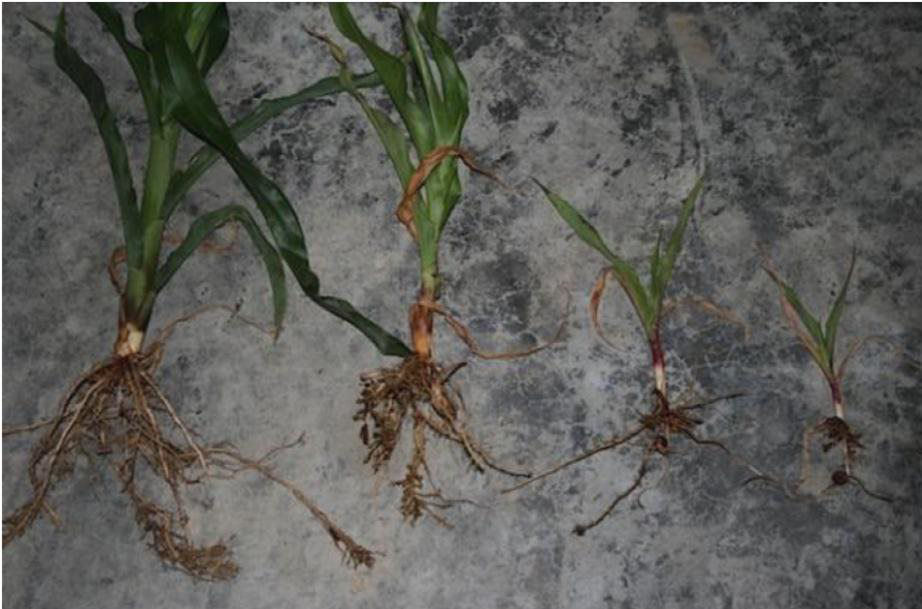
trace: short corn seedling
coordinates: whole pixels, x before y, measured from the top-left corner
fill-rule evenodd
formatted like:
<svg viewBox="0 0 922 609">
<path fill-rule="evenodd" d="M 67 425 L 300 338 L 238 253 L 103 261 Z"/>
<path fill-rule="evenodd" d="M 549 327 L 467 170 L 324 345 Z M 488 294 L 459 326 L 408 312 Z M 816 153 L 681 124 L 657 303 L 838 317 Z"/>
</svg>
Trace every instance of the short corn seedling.
<svg viewBox="0 0 922 609">
<path fill-rule="evenodd" d="M 341 81 L 357 101 L 379 137 L 395 169 L 404 193 L 396 214 L 418 248 L 421 286 L 416 300 L 409 308 L 409 326 L 412 352 L 398 365 L 362 375 L 361 408 L 354 418 L 361 423 L 360 437 L 368 448 L 367 460 L 376 472 L 389 461 L 399 441 L 404 421 L 413 420 L 413 452 L 404 478 L 395 483 L 402 488 L 401 513 L 413 523 L 425 512 L 444 525 L 446 521 L 431 509 L 451 504 L 436 489 L 423 493 L 424 477 L 428 477 L 426 454 L 426 429 L 461 446 L 478 471 L 490 468 L 512 475 L 517 474 L 495 463 L 474 440 L 463 422 L 463 400 L 448 380 L 463 364 L 448 366 L 437 363 L 433 356 L 433 320 L 440 315 L 478 357 L 495 359 L 524 356 L 539 349 L 515 353 L 487 354 L 478 349 L 466 328 L 440 305 L 439 241 L 462 192 L 458 172 L 458 158 L 471 169 L 483 174 L 460 147 L 461 133 L 469 112 L 467 85 L 449 46 L 437 31 L 437 5 L 424 5 L 415 21 L 402 6 L 398 8 L 409 61 L 386 51 L 363 33 L 346 4 L 333 4 L 330 9 L 335 25 L 342 35 L 360 47 L 381 79 L 388 96 L 406 128 L 406 135 L 384 112 L 373 106 L 355 86 L 344 51 L 325 36 L 316 35 L 327 43 L 341 67 Z M 412 154 L 419 163 L 414 167 Z"/>
<path fill-rule="evenodd" d="M 863 448 L 859 433 L 855 432 L 846 421 L 842 382 L 849 360 L 864 345 L 864 340 L 856 340 L 837 364 L 835 354 L 838 327 L 844 310 L 847 291 L 855 267 L 856 255 L 854 249 L 845 279 L 826 320 L 822 322 L 808 311 L 795 290 L 781 278 L 780 274 L 766 256 L 763 267 L 780 290 L 780 302 L 786 321 L 823 374 L 829 388 L 834 415 L 825 418 L 805 431 L 803 445 L 803 468 L 801 484 L 809 477 L 810 461 L 809 443 L 818 433 L 824 438 L 822 448 L 824 453 L 837 446 L 841 446 L 843 458 L 842 465 L 832 473 L 829 488 L 841 486 L 853 482 L 868 494 L 876 498 L 890 501 L 885 496 L 869 491 L 853 473 L 854 465 L 859 449 Z"/>
<path fill-rule="evenodd" d="M 43 513 L 58 520 L 48 498 L 53 485 L 70 468 L 77 454 L 109 454 L 123 489 L 135 508 L 136 519 L 156 552 L 164 560 L 201 579 L 227 579 L 238 569 L 225 545 L 198 546 L 191 541 L 180 487 L 211 477 L 220 477 L 246 470 L 256 471 L 287 488 L 323 525 L 337 545 L 354 564 L 372 565 L 374 556 L 333 523 L 301 491 L 274 473 L 262 459 L 248 459 L 226 444 L 200 445 L 153 379 L 172 323 L 145 347 L 145 339 L 156 300 L 185 260 L 220 226 L 233 221 L 245 227 L 265 265 L 272 290 L 276 334 L 282 322 L 286 303 L 284 260 L 309 298 L 360 329 L 385 353 L 405 354 L 407 348 L 341 300 L 319 294 L 319 283 L 309 266 L 303 233 L 293 209 L 281 190 L 243 154 L 236 142 L 287 109 L 319 97 L 343 90 L 337 78 L 324 79 L 293 95 L 264 102 L 231 128 L 222 118 L 204 80 L 228 42 L 230 22 L 224 4 L 150 5 L 136 12 L 134 20 L 143 46 L 130 42 L 119 12 L 106 4 L 92 4 L 92 10 L 121 49 L 133 70 L 146 110 L 150 137 L 143 194 L 138 206 L 127 152 L 101 79 L 67 42 L 65 14 L 62 9 L 53 32 L 34 24 L 53 40 L 55 62 L 80 90 L 89 105 L 107 152 L 119 206 L 124 244 L 114 252 L 108 269 L 121 299 L 114 354 L 76 380 L 61 400 L 57 415 L 44 424 L 27 428 L 48 428 L 33 449 L 28 467 L 33 497 L 4 521 L 4 545 L 22 534 Z M 251 195 L 278 248 L 268 241 L 246 206 L 230 205 L 201 215 L 193 222 L 181 243 L 162 261 L 164 229 L 186 192 L 220 156 L 226 159 Z M 163 507 L 142 490 L 141 475 L 162 480 L 173 499 L 173 507 Z M 178 141 L 186 131 L 207 143 L 180 169 L 176 161 Z M 357 76 L 354 86 L 378 84 L 376 76 Z M 127 279 L 122 286 L 118 271 L 122 263 L 127 267 Z"/>
<path fill-rule="evenodd" d="M 604 256 L 609 265 L 602 270 L 592 291 L 590 301 L 590 315 L 596 331 L 602 339 L 608 342 L 601 330 L 599 315 L 601 299 L 609 277 L 614 276 L 627 295 L 639 319 L 650 350 L 654 384 L 651 410 L 642 415 L 637 425 L 624 434 L 604 441 L 591 450 L 506 491 L 510 492 L 551 475 L 601 452 L 614 449 L 638 437 L 646 437 L 644 453 L 633 482 L 593 521 L 575 526 L 574 533 L 581 535 L 599 524 L 625 499 L 640 488 L 654 455 L 667 456 L 671 450 L 672 435 L 683 435 L 698 444 L 712 445 L 727 450 L 719 441 L 700 438 L 694 430 L 702 422 L 693 416 L 696 411 L 721 400 L 737 397 L 742 394 L 733 394 L 705 401 L 680 405 L 671 404 L 667 391 L 667 371 L 661 333 L 664 319 L 675 305 L 666 300 L 665 294 L 681 249 L 684 233 L 704 184 L 702 176 L 682 203 L 678 221 L 664 247 L 660 236 L 653 251 L 650 264 L 650 280 L 646 286 L 642 283 L 633 267 L 611 250 L 604 242 L 595 228 L 569 203 L 543 185 L 538 184 L 559 215 L 574 231 L 579 238 Z M 731 319 L 731 314 L 705 302 L 704 310 Z"/>
</svg>

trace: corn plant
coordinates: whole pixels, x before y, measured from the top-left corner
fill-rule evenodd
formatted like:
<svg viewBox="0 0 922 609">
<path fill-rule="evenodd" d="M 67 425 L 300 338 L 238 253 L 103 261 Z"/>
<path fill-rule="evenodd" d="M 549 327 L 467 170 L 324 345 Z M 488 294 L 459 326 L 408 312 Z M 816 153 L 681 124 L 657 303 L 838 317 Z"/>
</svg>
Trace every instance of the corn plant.
<svg viewBox="0 0 922 609">
<path fill-rule="evenodd" d="M 590 315 L 597 332 L 606 342 L 599 321 L 599 307 L 609 276 L 616 279 L 632 304 L 650 349 L 652 373 L 654 381 L 652 409 L 640 418 L 639 424 L 623 435 L 604 441 L 591 450 L 506 491 L 510 492 L 551 475 L 601 452 L 614 449 L 644 434 L 648 437 L 640 466 L 631 485 L 618 495 L 605 511 L 590 523 L 577 525 L 573 530 L 579 536 L 602 522 L 620 502 L 638 490 L 649 469 L 650 460 L 655 455 L 668 456 L 672 435 L 680 434 L 699 444 L 710 444 L 726 449 L 720 442 L 701 438 L 693 431 L 701 421 L 692 416 L 693 412 L 717 401 L 734 397 L 738 394 L 677 406 L 671 404 L 667 392 L 667 370 L 661 334 L 665 318 L 674 305 L 666 300 L 666 293 L 681 249 L 685 231 L 704 184 L 704 177 L 698 179 L 681 206 L 678 221 L 664 245 L 661 233 L 652 251 L 648 283 L 642 282 L 635 268 L 607 246 L 595 228 L 568 202 L 542 184 L 536 181 L 555 210 L 582 241 L 603 255 L 608 265 L 602 269 L 590 296 Z M 710 312 L 719 311 L 715 305 L 708 305 Z"/>
<path fill-rule="evenodd" d="M 33 497 L 4 521 L 4 545 L 24 532 L 44 512 L 55 517 L 47 498 L 53 482 L 66 472 L 76 452 L 115 454 L 117 474 L 135 509 L 137 521 L 162 559 L 201 579 L 225 579 L 237 573 L 228 549 L 220 544 L 202 548 L 191 542 L 179 487 L 210 476 L 212 472 L 256 471 L 284 486 L 317 518 L 352 562 L 372 565 L 373 554 L 355 542 L 294 486 L 279 477 L 260 460 L 250 459 L 223 445 L 200 446 L 153 378 L 173 323 L 145 346 L 145 339 L 157 299 L 188 257 L 220 226 L 235 221 L 246 229 L 266 268 L 272 294 L 275 334 L 281 328 L 286 304 L 284 261 L 309 298 L 362 331 L 383 353 L 401 355 L 409 352 L 405 345 L 357 312 L 348 302 L 320 294 L 318 279 L 309 266 L 304 236 L 295 212 L 284 193 L 243 154 L 237 142 L 287 109 L 344 89 L 337 78 L 326 78 L 293 95 L 265 102 L 231 127 L 220 114 L 204 80 L 226 47 L 230 25 L 227 9 L 223 4 L 148 5 L 135 13 L 134 21 L 142 46 L 129 40 L 121 15 L 107 4 L 92 4 L 91 9 L 121 49 L 135 76 L 147 115 L 149 144 L 142 196 L 138 203 L 127 151 L 101 79 L 68 42 L 63 8 L 53 31 L 33 24 L 52 39 L 56 64 L 79 89 L 90 108 L 106 150 L 120 212 L 123 243 L 110 262 L 110 272 L 119 289 L 120 308 L 117 337 L 111 357 L 99 363 L 70 387 L 28 462 Z M 196 217 L 182 242 L 163 259 L 164 229 L 186 193 L 220 156 L 228 162 L 254 201 L 275 244 L 268 240 L 247 206 L 229 205 Z M 139 464 L 146 464 L 165 484 L 175 500 L 172 509 L 160 505 L 134 485 Z M 178 143 L 188 133 L 206 143 L 183 167 L 177 161 Z M 355 89 L 379 83 L 375 75 L 358 76 L 350 85 Z M 122 262 L 127 268 L 125 285 L 119 283 L 117 270 Z"/>
<path fill-rule="evenodd" d="M 782 311 L 789 325 L 822 373 L 829 387 L 834 415 L 826 418 L 806 431 L 804 446 L 805 457 L 804 466 L 808 465 L 808 446 L 810 438 L 817 433 L 825 434 L 824 452 L 838 445 L 842 447 L 844 459 L 842 467 L 834 471 L 831 478 L 833 486 L 845 485 L 854 478 L 852 470 L 856 454 L 861 447 L 860 434 L 853 431 L 846 421 L 842 385 L 843 377 L 849 360 L 862 343 L 857 341 L 840 361 L 836 363 L 836 342 L 839 323 L 844 310 L 847 291 L 855 267 L 856 255 L 853 250 L 847 274 L 825 322 L 812 315 L 806 308 L 795 290 L 783 280 L 767 258 L 762 266 L 779 288 Z"/>
<path fill-rule="evenodd" d="M 449 219 L 462 194 L 458 171 L 459 159 L 471 169 L 482 173 L 460 147 L 462 131 L 469 113 L 467 84 L 448 43 L 437 33 L 437 4 L 423 5 L 415 21 L 402 6 L 398 8 L 408 60 L 387 51 L 363 33 L 346 4 L 332 4 L 330 10 L 334 24 L 343 36 L 359 47 L 374 68 L 405 130 L 369 101 L 359 89 L 347 63 L 345 51 L 323 35 L 340 67 L 340 82 L 360 106 L 381 141 L 394 168 L 404 194 L 395 214 L 417 247 L 420 263 L 420 289 L 409 309 L 410 353 L 397 367 L 385 368 L 362 376 L 361 408 L 355 418 L 362 423 L 360 435 L 368 450 L 367 459 L 376 471 L 389 461 L 398 443 L 404 420 L 413 420 L 413 453 L 404 478 L 396 483 L 403 489 L 400 512 L 414 523 L 424 512 L 445 523 L 431 508 L 447 505 L 437 490 L 422 493 L 426 464 L 426 429 L 461 445 L 478 471 L 488 467 L 515 474 L 495 463 L 473 439 L 462 423 L 462 399 L 448 379 L 461 366 L 442 366 L 433 357 L 433 316 L 441 315 L 477 356 L 491 358 L 522 356 L 534 351 L 488 355 L 478 349 L 464 326 L 439 304 L 441 276 L 439 270 L 439 243 Z"/>
</svg>

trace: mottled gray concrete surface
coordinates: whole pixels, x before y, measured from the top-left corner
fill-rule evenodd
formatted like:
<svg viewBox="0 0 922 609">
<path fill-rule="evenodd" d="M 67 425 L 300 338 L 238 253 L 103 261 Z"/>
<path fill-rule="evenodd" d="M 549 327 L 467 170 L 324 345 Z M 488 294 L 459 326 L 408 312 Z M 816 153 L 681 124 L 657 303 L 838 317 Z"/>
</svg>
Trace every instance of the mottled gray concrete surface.
<svg viewBox="0 0 922 609">
<path fill-rule="evenodd" d="M 830 412 L 822 379 L 781 319 L 775 290 L 759 267 L 758 245 L 764 247 L 814 310 L 824 311 L 840 283 L 853 243 L 860 255 L 840 338 L 879 334 L 916 353 L 922 336 L 922 146 L 922 10 L 917 6 L 564 6 L 552 5 L 446 6 L 441 21 L 470 82 L 472 110 L 463 145 L 518 189 L 513 194 L 473 177 L 444 239 L 445 301 L 489 348 L 530 345 L 554 332 L 569 289 L 574 300 L 565 342 L 522 362 L 473 362 L 456 377 L 465 391 L 472 426 L 498 459 L 522 466 L 546 466 L 630 425 L 650 386 L 646 349 L 625 297 L 611 289 L 603 320 L 619 349 L 608 349 L 592 334 L 585 307 L 601 259 L 572 237 L 527 178 L 536 175 L 575 202 L 627 258 L 644 264 L 659 227 L 672 223 L 679 200 L 705 164 L 710 175 L 671 289 L 674 297 L 699 296 L 733 309 L 752 329 L 750 341 L 693 310 L 673 317 L 665 332 L 673 391 L 706 395 L 744 389 L 748 396 L 710 411 L 703 430 L 780 477 L 797 478 L 802 429 Z M 636 607 L 909 608 L 919 604 L 922 397 L 918 371 L 879 342 L 857 355 L 845 383 L 848 413 L 867 447 L 857 471 L 869 486 L 903 498 L 889 506 L 852 488 L 794 501 L 763 485 L 740 486 L 749 473 L 714 450 L 683 447 L 650 477 L 644 493 L 584 538 L 569 534 L 574 523 L 594 517 L 632 478 L 640 448 L 604 454 L 515 496 L 499 495 L 508 478 L 473 473 L 457 447 L 442 446 L 430 465 L 447 494 L 476 501 L 450 511 L 451 531 L 425 519 L 412 528 L 397 515 L 399 463 L 376 479 L 368 470 L 352 419 L 358 374 L 383 361 L 360 335 L 293 294 L 287 329 L 275 345 L 243 324 L 212 314 L 182 328 L 170 342 L 159 380 L 190 422 L 209 440 L 229 439 L 253 454 L 304 431 L 307 443 L 280 456 L 277 469 L 301 485 L 358 539 L 383 553 L 374 571 L 349 571 L 323 531 L 286 493 L 253 475 L 214 484 L 193 494 L 193 530 L 205 539 L 228 538 L 243 570 L 233 583 L 199 584 L 162 565 L 144 545 L 104 460 L 82 463 L 52 497 L 65 522 L 58 531 L 45 519 L 3 551 L 3 604 L 10 609 L 168 607 Z M 49 415 L 69 381 L 110 351 L 117 305 L 103 268 L 119 240 L 116 209 L 104 153 L 85 104 L 53 63 L 49 42 L 24 19 L 52 22 L 56 6 L 3 4 L 3 418 L 22 423 Z M 399 193 L 382 149 L 354 104 L 343 98 L 298 109 L 254 135 L 244 146 L 295 201 L 310 241 L 315 266 L 331 292 L 349 298 L 391 330 L 402 333 L 416 285 L 414 249 L 392 215 Z M 239 116 L 263 97 L 291 92 L 336 69 L 321 45 L 304 35 L 301 25 L 333 32 L 323 6 L 233 5 L 231 42 L 211 81 L 229 118 Z M 153 327 L 205 303 L 241 303 L 243 314 L 269 320 L 269 290 L 250 244 L 242 241 L 229 254 L 197 254 L 163 294 Z M 146 128 L 136 89 L 120 54 L 84 6 L 69 8 L 73 42 L 104 77 L 136 164 L 143 160 Z M 218 167 L 190 196 L 169 229 L 179 234 L 195 214 L 246 197 L 228 169 Z M 3 446 L 3 512 L 26 498 L 25 460 L 31 438 L 12 437 Z M 357 6 L 362 24 L 390 41 L 397 32 L 393 13 Z M 445 330 L 436 348 L 447 361 L 466 354 Z"/>
</svg>

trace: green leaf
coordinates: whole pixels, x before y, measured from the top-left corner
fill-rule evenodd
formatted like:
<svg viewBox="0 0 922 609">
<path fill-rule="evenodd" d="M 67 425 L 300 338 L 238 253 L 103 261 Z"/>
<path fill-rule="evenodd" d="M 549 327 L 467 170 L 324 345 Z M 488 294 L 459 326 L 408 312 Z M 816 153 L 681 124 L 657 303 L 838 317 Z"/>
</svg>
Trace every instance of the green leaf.
<svg viewBox="0 0 922 609">
<path fill-rule="evenodd" d="M 327 77 L 293 94 L 277 98 L 264 100 L 247 115 L 230 127 L 235 141 L 240 142 L 267 123 L 290 109 L 320 98 L 346 91 L 338 77 Z M 163 219 L 168 220 L 184 196 L 197 181 L 221 156 L 217 150 L 206 144 L 191 157 L 185 170 L 177 172 L 170 181 L 170 186 L 163 207 Z M 352 78 L 352 85 L 357 88 L 366 88 L 380 86 L 380 79 L 376 73 L 372 72 Z"/>
<path fill-rule="evenodd" d="M 806 333 L 796 327 L 797 320 L 791 319 L 790 321 L 805 347 L 809 350 L 817 364 L 829 378 L 835 375 L 828 352 L 825 347 L 826 343 L 820 323 L 809 313 L 800 300 L 795 290 L 782 280 L 780 276 L 769 266 L 763 266 L 770 276 L 780 289 L 784 298 L 796 314 Z"/>
<path fill-rule="evenodd" d="M 222 3 L 211 13 L 194 13 L 193 18 L 193 23 L 201 23 L 205 27 L 204 34 L 195 52 L 196 62 L 203 77 L 207 75 L 211 68 L 224 51 L 229 40 L 230 28 L 229 17 L 226 4 Z"/>
<path fill-rule="evenodd" d="M 420 159 L 434 147 L 433 126 L 428 116 L 410 96 L 407 90 L 407 68 L 400 58 L 385 51 L 364 35 L 351 13 L 347 4 L 333 3 L 330 7 L 330 12 L 336 27 L 345 37 L 360 47 L 373 66 L 409 131 Z"/>
<path fill-rule="evenodd" d="M 407 17 L 403 18 L 404 29 L 409 42 L 418 44 L 419 32 L 423 35 L 439 70 L 440 92 L 426 94 L 435 126 L 436 143 L 440 146 L 459 146 L 462 130 L 469 113 L 467 83 L 456 62 L 450 46 L 438 35 L 437 26 L 438 7 L 434 4 L 425 4 L 420 11 L 418 32 L 416 25 Z M 427 211 L 429 222 L 435 227 L 434 236 L 438 239 L 462 193 L 456 160 L 452 159 L 439 165 L 430 175 L 426 185 L 429 203 Z M 416 63 L 423 75 L 424 85 L 426 75 L 430 74 L 428 57 L 422 52 L 416 59 Z M 419 232 L 423 233 L 422 227 L 418 226 Z"/>
<path fill-rule="evenodd" d="M 705 176 L 701 176 L 697 181 L 683 203 L 678 221 L 671 234 L 665 249 L 664 256 L 659 264 L 658 273 L 652 274 L 653 285 L 651 292 L 652 306 L 655 307 L 657 316 L 659 315 L 666 290 L 672 275 L 677 258 L 681 250 L 685 231 L 690 218 L 703 187 Z"/>
<path fill-rule="evenodd" d="M 419 101 L 425 100 L 425 105 L 429 114 L 429 121 L 434 129 L 435 141 L 440 144 L 446 143 L 450 125 L 450 118 L 431 70 L 428 57 L 422 44 L 422 40 L 418 29 L 406 10 L 398 5 L 398 10 L 406 42 L 415 67 L 415 73 L 422 90 L 424 98 L 417 95 Z"/>
<path fill-rule="evenodd" d="M 654 316 L 655 312 L 644 287 L 633 268 L 610 250 L 604 243 L 596 230 L 573 206 L 539 182 L 534 180 L 544 193 L 560 216 L 574 231 L 581 240 L 603 254 L 610 264 L 616 277 L 633 304 L 647 335 L 651 337 L 655 327 L 656 320 Z"/>
<path fill-rule="evenodd" d="M 414 169 L 410 156 L 410 148 L 406 137 L 396 124 L 384 113 L 371 106 L 360 93 L 354 96 L 361 106 L 367 117 L 372 124 L 399 178 L 402 188 L 406 188 Z"/>
<path fill-rule="evenodd" d="M 207 37 L 208 31 L 212 24 L 212 19 L 223 3 L 213 3 L 200 2 L 196 3 L 165 3 L 158 8 L 183 32 L 188 48 L 198 50 L 203 40 Z"/>
<path fill-rule="evenodd" d="M 571 204 L 549 189 L 536 179 L 532 178 L 544 193 L 559 215 L 574 231 L 579 238 L 602 254 L 610 261 L 618 258 L 606 245 L 596 230 Z"/>
<path fill-rule="evenodd" d="M 414 170 L 413 164 L 410 159 L 410 148 L 407 139 L 396 124 L 383 112 L 375 108 L 370 104 L 354 82 L 354 78 L 347 65 L 343 61 L 341 69 L 340 80 L 343 87 L 358 103 L 375 130 L 393 165 L 403 188 L 405 189 Z"/>
<path fill-rule="evenodd" d="M 856 261 L 856 251 L 853 247 L 850 265 L 844 282 L 828 318 L 825 325 L 825 346 L 829 356 L 830 364 L 834 365 L 834 355 L 837 330 L 840 319 L 844 309 L 845 299 Z"/>
<path fill-rule="evenodd" d="M 406 108 L 412 101 L 407 93 L 407 80 L 405 64 L 399 58 L 385 51 L 363 34 L 346 3 L 331 3 L 329 9 L 335 25 L 340 32 L 348 39 L 359 46 L 368 58 L 392 99 L 401 115 L 405 114 Z"/>
<path fill-rule="evenodd" d="M 450 141 L 460 142 L 461 131 L 469 113 L 469 97 L 467 83 L 455 60 L 452 49 L 444 39 L 439 36 L 437 28 L 437 18 L 439 5 L 434 3 L 426 3 L 421 9 L 419 21 L 419 29 L 430 48 L 439 71 L 443 101 L 446 107 L 449 121 Z"/>
<path fill-rule="evenodd" d="M 661 283 L 659 278 L 662 271 L 661 266 L 661 254 L 663 234 L 661 229 L 658 234 L 658 238 L 651 256 L 650 273 L 650 280 L 649 289 L 651 301 L 656 302 L 661 302 L 662 296 L 658 291 L 658 285 Z"/>
<path fill-rule="evenodd" d="M 149 124 L 153 130 L 160 127 L 160 101 L 158 87 L 152 73 L 149 56 L 144 50 L 128 40 L 121 15 L 108 3 L 90 3 L 90 7 L 119 45 L 127 59 L 133 71 L 141 92 Z"/>
<path fill-rule="evenodd" d="M 118 200 L 125 244 L 128 267 L 140 268 L 142 264 L 142 230 L 140 216 L 127 152 L 113 113 L 107 101 L 104 85 L 96 73 L 67 42 L 65 13 L 62 7 L 53 35 L 39 23 L 31 22 L 41 31 L 52 37 L 54 44 L 54 55 L 57 65 L 79 88 L 89 106 L 104 144 L 110 167 Z"/>
<path fill-rule="evenodd" d="M 292 206 L 278 186 L 264 175 L 241 151 L 229 127 L 223 119 L 202 78 L 175 17 L 168 11 L 159 10 L 148 13 L 138 22 L 145 47 L 152 56 L 162 86 L 171 88 L 180 102 L 173 113 L 184 127 L 221 153 L 252 196 L 265 220 L 281 255 L 306 295 L 320 306 L 347 321 L 361 331 L 386 355 L 406 356 L 411 351 L 400 341 L 350 307 L 341 306 L 342 301 L 319 295 L 319 279 L 311 270 L 302 229 Z"/>
<path fill-rule="evenodd" d="M 822 329 L 817 319 L 810 314 L 800 301 L 795 291 L 789 286 L 785 284 L 783 287 L 785 297 L 797 313 L 798 317 L 815 341 L 821 345 L 825 343 Z"/>
<path fill-rule="evenodd" d="M 265 265 L 273 296 L 274 324 L 277 333 L 280 331 L 286 308 L 287 297 L 285 283 L 284 268 L 279 254 L 266 238 L 248 210 L 240 205 L 229 205 L 222 208 L 205 214 L 196 219 L 190 227 L 185 238 L 179 246 L 171 252 L 164 264 L 157 271 L 154 290 L 158 292 L 162 290 L 185 261 L 202 243 L 211 234 L 229 221 L 236 221 L 243 225 L 249 235 Z"/>
</svg>

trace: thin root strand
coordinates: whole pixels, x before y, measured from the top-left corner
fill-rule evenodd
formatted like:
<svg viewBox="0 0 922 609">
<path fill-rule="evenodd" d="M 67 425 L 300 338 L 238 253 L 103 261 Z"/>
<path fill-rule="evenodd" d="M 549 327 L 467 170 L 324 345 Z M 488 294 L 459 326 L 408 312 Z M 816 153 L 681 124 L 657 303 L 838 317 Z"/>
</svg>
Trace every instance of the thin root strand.
<svg viewBox="0 0 922 609">
<path fill-rule="evenodd" d="M 44 511 L 56 524 L 60 518 L 48 503 L 48 497 L 55 484 L 71 472 L 74 459 L 78 454 L 101 455 L 110 459 L 121 485 L 121 490 L 132 502 L 137 523 L 148 539 L 149 544 L 162 560 L 198 579 L 216 581 L 232 579 L 238 570 L 230 549 L 222 542 L 200 546 L 191 540 L 187 528 L 189 519 L 183 504 L 183 486 L 211 478 L 228 478 L 245 469 L 255 471 L 289 490 L 321 523 L 352 565 L 373 566 L 374 554 L 358 544 L 296 487 L 273 472 L 264 462 L 284 446 L 275 448 L 260 460 L 248 459 L 225 444 L 202 446 L 154 381 L 153 375 L 162 358 L 162 341 L 175 326 L 174 322 L 146 351 L 126 356 L 115 356 L 101 363 L 77 379 L 62 399 L 55 417 L 32 428 L 47 428 L 33 447 L 27 470 L 32 488 L 31 499 L 4 519 L 3 546 L 23 534 Z M 172 500 L 169 508 L 141 492 L 140 485 L 146 485 L 156 480 L 165 486 Z M 198 477 L 188 474 L 196 465 L 202 470 Z"/>
</svg>

